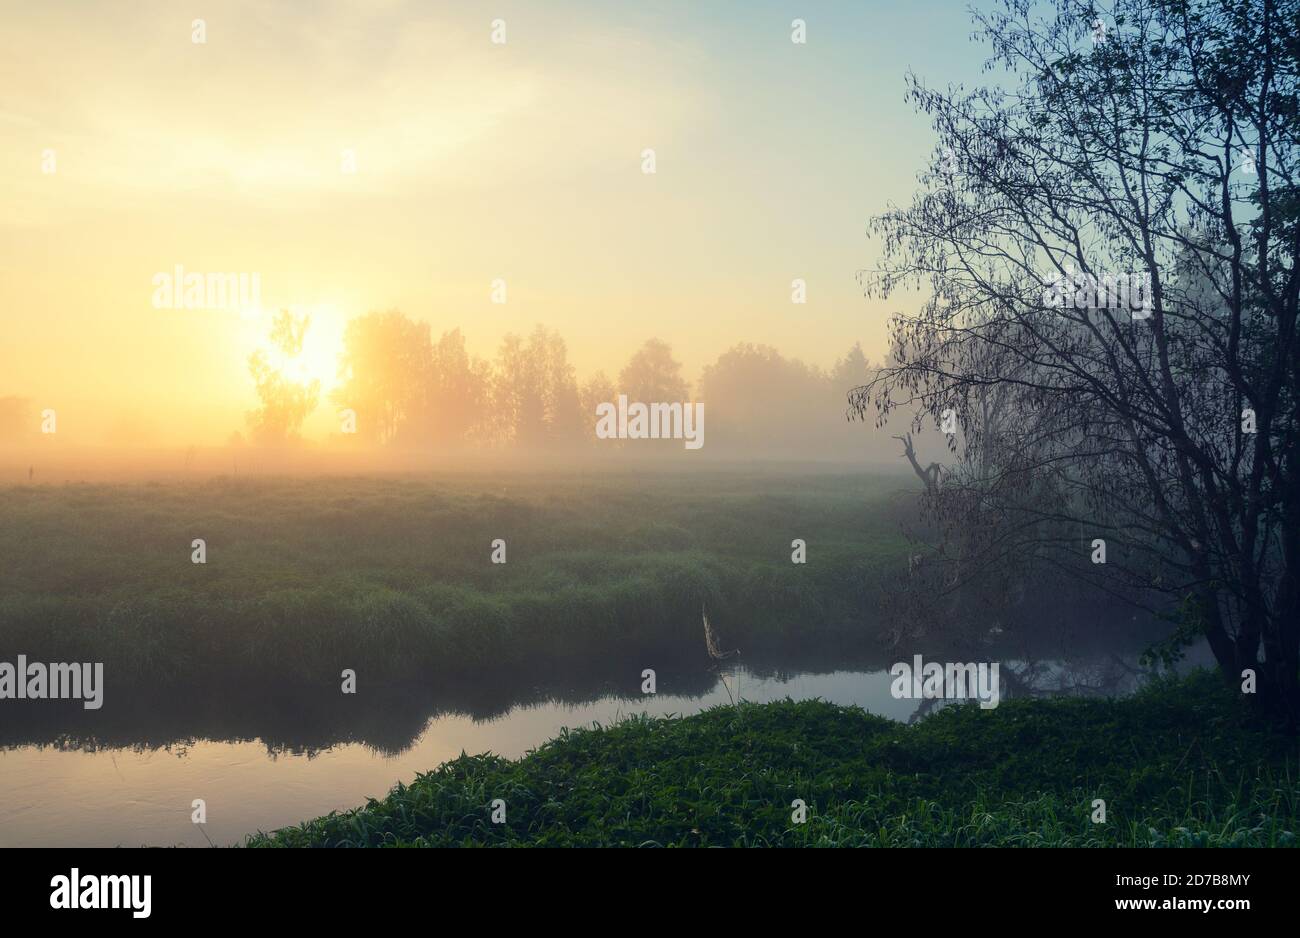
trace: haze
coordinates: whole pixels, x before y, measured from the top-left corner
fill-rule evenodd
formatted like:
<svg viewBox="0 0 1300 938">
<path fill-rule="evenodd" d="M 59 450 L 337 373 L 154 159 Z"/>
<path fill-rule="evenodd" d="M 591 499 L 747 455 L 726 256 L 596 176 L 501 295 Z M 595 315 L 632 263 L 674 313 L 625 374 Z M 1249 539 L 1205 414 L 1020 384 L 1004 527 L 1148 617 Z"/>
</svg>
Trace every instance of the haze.
<svg viewBox="0 0 1300 938">
<path fill-rule="evenodd" d="M 439 334 L 459 327 L 470 354 L 493 360 L 506 333 L 528 334 L 539 322 L 561 335 L 580 382 L 599 369 L 615 375 L 648 337 L 667 341 L 689 382 L 738 341 L 774 346 L 784 355 L 827 370 L 857 341 L 873 362 L 883 355 L 887 309 L 863 297 L 856 273 L 873 265 L 876 248 L 863 233 L 868 218 L 909 193 L 932 145 L 924 122 L 902 102 L 902 75 L 909 66 L 933 80 L 975 76 L 981 50 L 967 43 L 963 17 L 933 15 L 948 4 L 813 5 L 668 3 L 614 11 L 593 3 L 503 4 L 467 10 L 463 5 L 334 2 L 303 9 L 226 2 L 201 11 L 155 2 L 88 10 L 73 4 L 12 5 L 5 14 L 0 89 L 0 325 L 0 395 L 28 399 L 32 415 L 53 407 L 65 442 L 133 447 L 224 444 L 257 403 L 247 358 L 265 344 L 271 316 L 284 307 L 312 316 L 301 367 L 322 385 L 321 402 L 301 427 L 305 440 L 323 440 L 338 422 L 329 401 L 346 321 L 372 310 L 397 309 Z M 263 289 L 258 310 L 155 310 L 151 277 L 179 264 L 192 271 L 257 272 Z M 790 42 L 793 17 L 807 20 L 808 43 Z M 807 280 L 807 304 L 791 303 L 793 279 Z M 656 150 L 656 174 L 641 172 L 644 149 Z M 195 17 L 205 18 L 206 43 L 191 42 Z M 508 302 L 491 303 L 491 284 L 506 282 Z M 491 22 L 506 23 L 506 43 L 491 43 Z M 341 172 L 341 153 L 351 150 L 356 174 Z M 42 172 L 52 149 L 56 171 Z"/>
</svg>

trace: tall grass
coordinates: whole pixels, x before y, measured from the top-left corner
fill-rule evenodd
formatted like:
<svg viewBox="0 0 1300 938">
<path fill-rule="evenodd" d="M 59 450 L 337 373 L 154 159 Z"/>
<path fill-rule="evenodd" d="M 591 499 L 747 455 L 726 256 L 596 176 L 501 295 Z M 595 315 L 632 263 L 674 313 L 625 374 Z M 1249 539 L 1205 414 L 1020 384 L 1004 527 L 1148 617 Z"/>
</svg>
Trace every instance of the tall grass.
<svg viewBox="0 0 1300 938">
<path fill-rule="evenodd" d="M 116 687 L 186 685 L 224 680 L 319 683 L 336 681 L 341 667 L 365 672 L 369 681 L 428 680 L 573 660 L 701 653 L 698 618 L 702 601 L 729 642 L 751 649 L 796 644 L 813 636 L 866 643 L 872 610 L 871 579 L 901 562 L 904 549 L 890 495 L 897 481 L 855 478 L 665 477 L 651 476 L 507 478 L 494 477 L 218 480 L 202 484 L 20 487 L 0 491 L 0 656 L 103 661 Z M 806 536 L 818 561 L 801 567 L 789 563 L 790 539 Z M 189 562 L 193 537 L 207 541 L 207 565 Z M 508 563 L 490 564 L 490 542 L 506 539 Z"/>
</svg>

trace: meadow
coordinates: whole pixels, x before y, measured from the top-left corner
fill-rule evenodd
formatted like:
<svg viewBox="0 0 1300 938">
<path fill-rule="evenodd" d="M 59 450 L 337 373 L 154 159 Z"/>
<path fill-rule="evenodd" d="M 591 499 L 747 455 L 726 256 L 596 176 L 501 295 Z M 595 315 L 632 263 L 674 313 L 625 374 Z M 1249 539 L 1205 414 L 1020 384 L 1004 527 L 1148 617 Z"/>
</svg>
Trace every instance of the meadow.
<svg viewBox="0 0 1300 938">
<path fill-rule="evenodd" d="M 104 662 L 105 704 L 100 712 L 10 700 L 0 745 L 92 749 L 182 747 L 192 740 L 262 740 L 267 748 L 318 751 L 356 740 L 380 752 L 402 752 L 440 712 L 491 718 L 527 702 L 619 698 L 634 714 L 644 667 L 657 669 L 658 692 L 697 696 L 713 688 L 718 676 L 706 651 L 700 610 L 750 672 L 878 670 L 892 662 L 890 588 L 905 580 L 917 525 L 914 481 L 900 474 L 729 469 L 694 471 L 454 473 L 343 477 L 218 477 L 202 481 L 14 486 L 0 491 L 0 659 Z M 481 753 L 444 763 L 365 806 L 248 839 L 262 845 L 987 845 L 1292 844 L 1300 811 L 1295 745 L 1262 726 L 1211 675 L 1203 674 L 1125 699 L 1004 700 L 996 710 L 949 706 L 910 726 L 819 700 L 735 704 L 676 719 L 640 718 L 569 731 L 516 761 Z M 1132 633 L 1127 618 L 1039 583 L 1021 617 L 1052 655 L 1082 652 L 1086 636 Z M 979 648 L 993 659 L 1027 653 L 948 631 L 936 620 L 911 633 L 907 652 Z M 507 803 L 508 823 L 491 824 L 486 807 L 496 797 Z M 1091 824 L 1094 798 L 1106 799 L 1111 822 Z M 357 694 L 340 693 L 342 670 L 356 671 Z M 790 562 L 795 538 L 806 540 L 807 563 Z M 808 805 L 807 824 L 790 820 L 795 798 Z M 195 537 L 206 542 L 206 563 L 191 562 Z M 496 539 L 505 541 L 505 563 L 491 562 Z"/>
<path fill-rule="evenodd" d="M 726 472 L 509 473 L 338 478 L 223 477 L 201 482 L 13 486 L 0 492 L 0 653 L 32 660 L 105 662 L 108 701 L 103 722 L 136 710 L 237 710 L 246 699 L 266 711 L 268 695 L 337 702 L 342 669 L 356 671 L 359 695 L 373 704 L 416 683 L 423 687 L 531 686 L 559 673 L 594 684 L 639 682 L 642 667 L 659 666 L 669 684 L 707 666 L 701 623 L 704 607 L 723 641 L 753 662 L 767 655 L 786 663 L 802 654 L 845 656 L 875 649 L 879 585 L 905 567 L 904 523 L 913 511 L 906 478 L 888 475 Z M 791 540 L 807 540 L 807 564 L 791 563 Z M 192 563 L 193 539 L 206 542 L 206 564 Z M 495 539 L 505 541 L 505 563 L 490 562 Z"/>
</svg>

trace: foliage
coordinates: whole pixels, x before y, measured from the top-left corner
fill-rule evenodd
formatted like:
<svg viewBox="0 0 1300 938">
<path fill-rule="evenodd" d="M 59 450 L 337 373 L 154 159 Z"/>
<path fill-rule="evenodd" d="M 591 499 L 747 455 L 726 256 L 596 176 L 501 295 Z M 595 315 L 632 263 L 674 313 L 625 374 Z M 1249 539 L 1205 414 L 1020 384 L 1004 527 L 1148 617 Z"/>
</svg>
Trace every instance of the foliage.
<svg viewBox="0 0 1300 938">
<path fill-rule="evenodd" d="M 248 839 L 248 846 L 1293 846 L 1300 823 L 1300 778 L 1296 744 L 1257 724 L 1220 684 L 1204 674 L 1182 683 L 1162 683 L 1124 700 L 1011 701 L 986 712 L 973 705 L 948 707 L 911 726 L 819 701 L 721 706 L 687 718 L 630 718 L 620 723 L 569 731 L 517 761 L 484 755 L 461 755 L 363 807 Z M 506 802 L 506 823 L 490 823 L 491 801 Z M 792 822 L 792 800 L 808 804 L 807 823 Z M 1106 823 L 1091 822 L 1096 798 L 1107 801 Z"/>
</svg>

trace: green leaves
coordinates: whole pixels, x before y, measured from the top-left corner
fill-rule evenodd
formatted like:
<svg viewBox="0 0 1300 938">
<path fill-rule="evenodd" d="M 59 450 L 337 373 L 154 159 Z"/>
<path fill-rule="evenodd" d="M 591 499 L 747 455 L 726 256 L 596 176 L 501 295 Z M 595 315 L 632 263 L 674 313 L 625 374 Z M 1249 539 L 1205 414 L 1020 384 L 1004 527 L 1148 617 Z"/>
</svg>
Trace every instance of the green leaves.
<svg viewBox="0 0 1300 938">
<path fill-rule="evenodd" d="M 249 846 L 492 846 L 1147 846 L 1295 845 L 1300 809 L 1296 742 L 1257 726 L 1213 675 L 1202 673 L 1185 682 L 1162 684 L 1127 700 L 1008 701 L 992 712 L 969 706 L 948 707 L 912 727 L 820 701 L 742 704 L 743 720 L 727 705 L 685 718 L 632 718 L 613 726 L 571 730 L 517 762 L 490 756 L 461 756 L 359 810 L 249 839 Z M 1185 727 L 1202 728 L 1213 719 L 1233 730 L 1190 740 Z M 508 803 L 508 823 L 490 824 L 488 804 L 497 797 Z M 1111 815 L 1107 824 L 1090 823 L 1092 799 L 1105 798 Z M 792 823 L 790 805 L 796 797 L 808 805 L 807 822 Z"/>
</svg>

